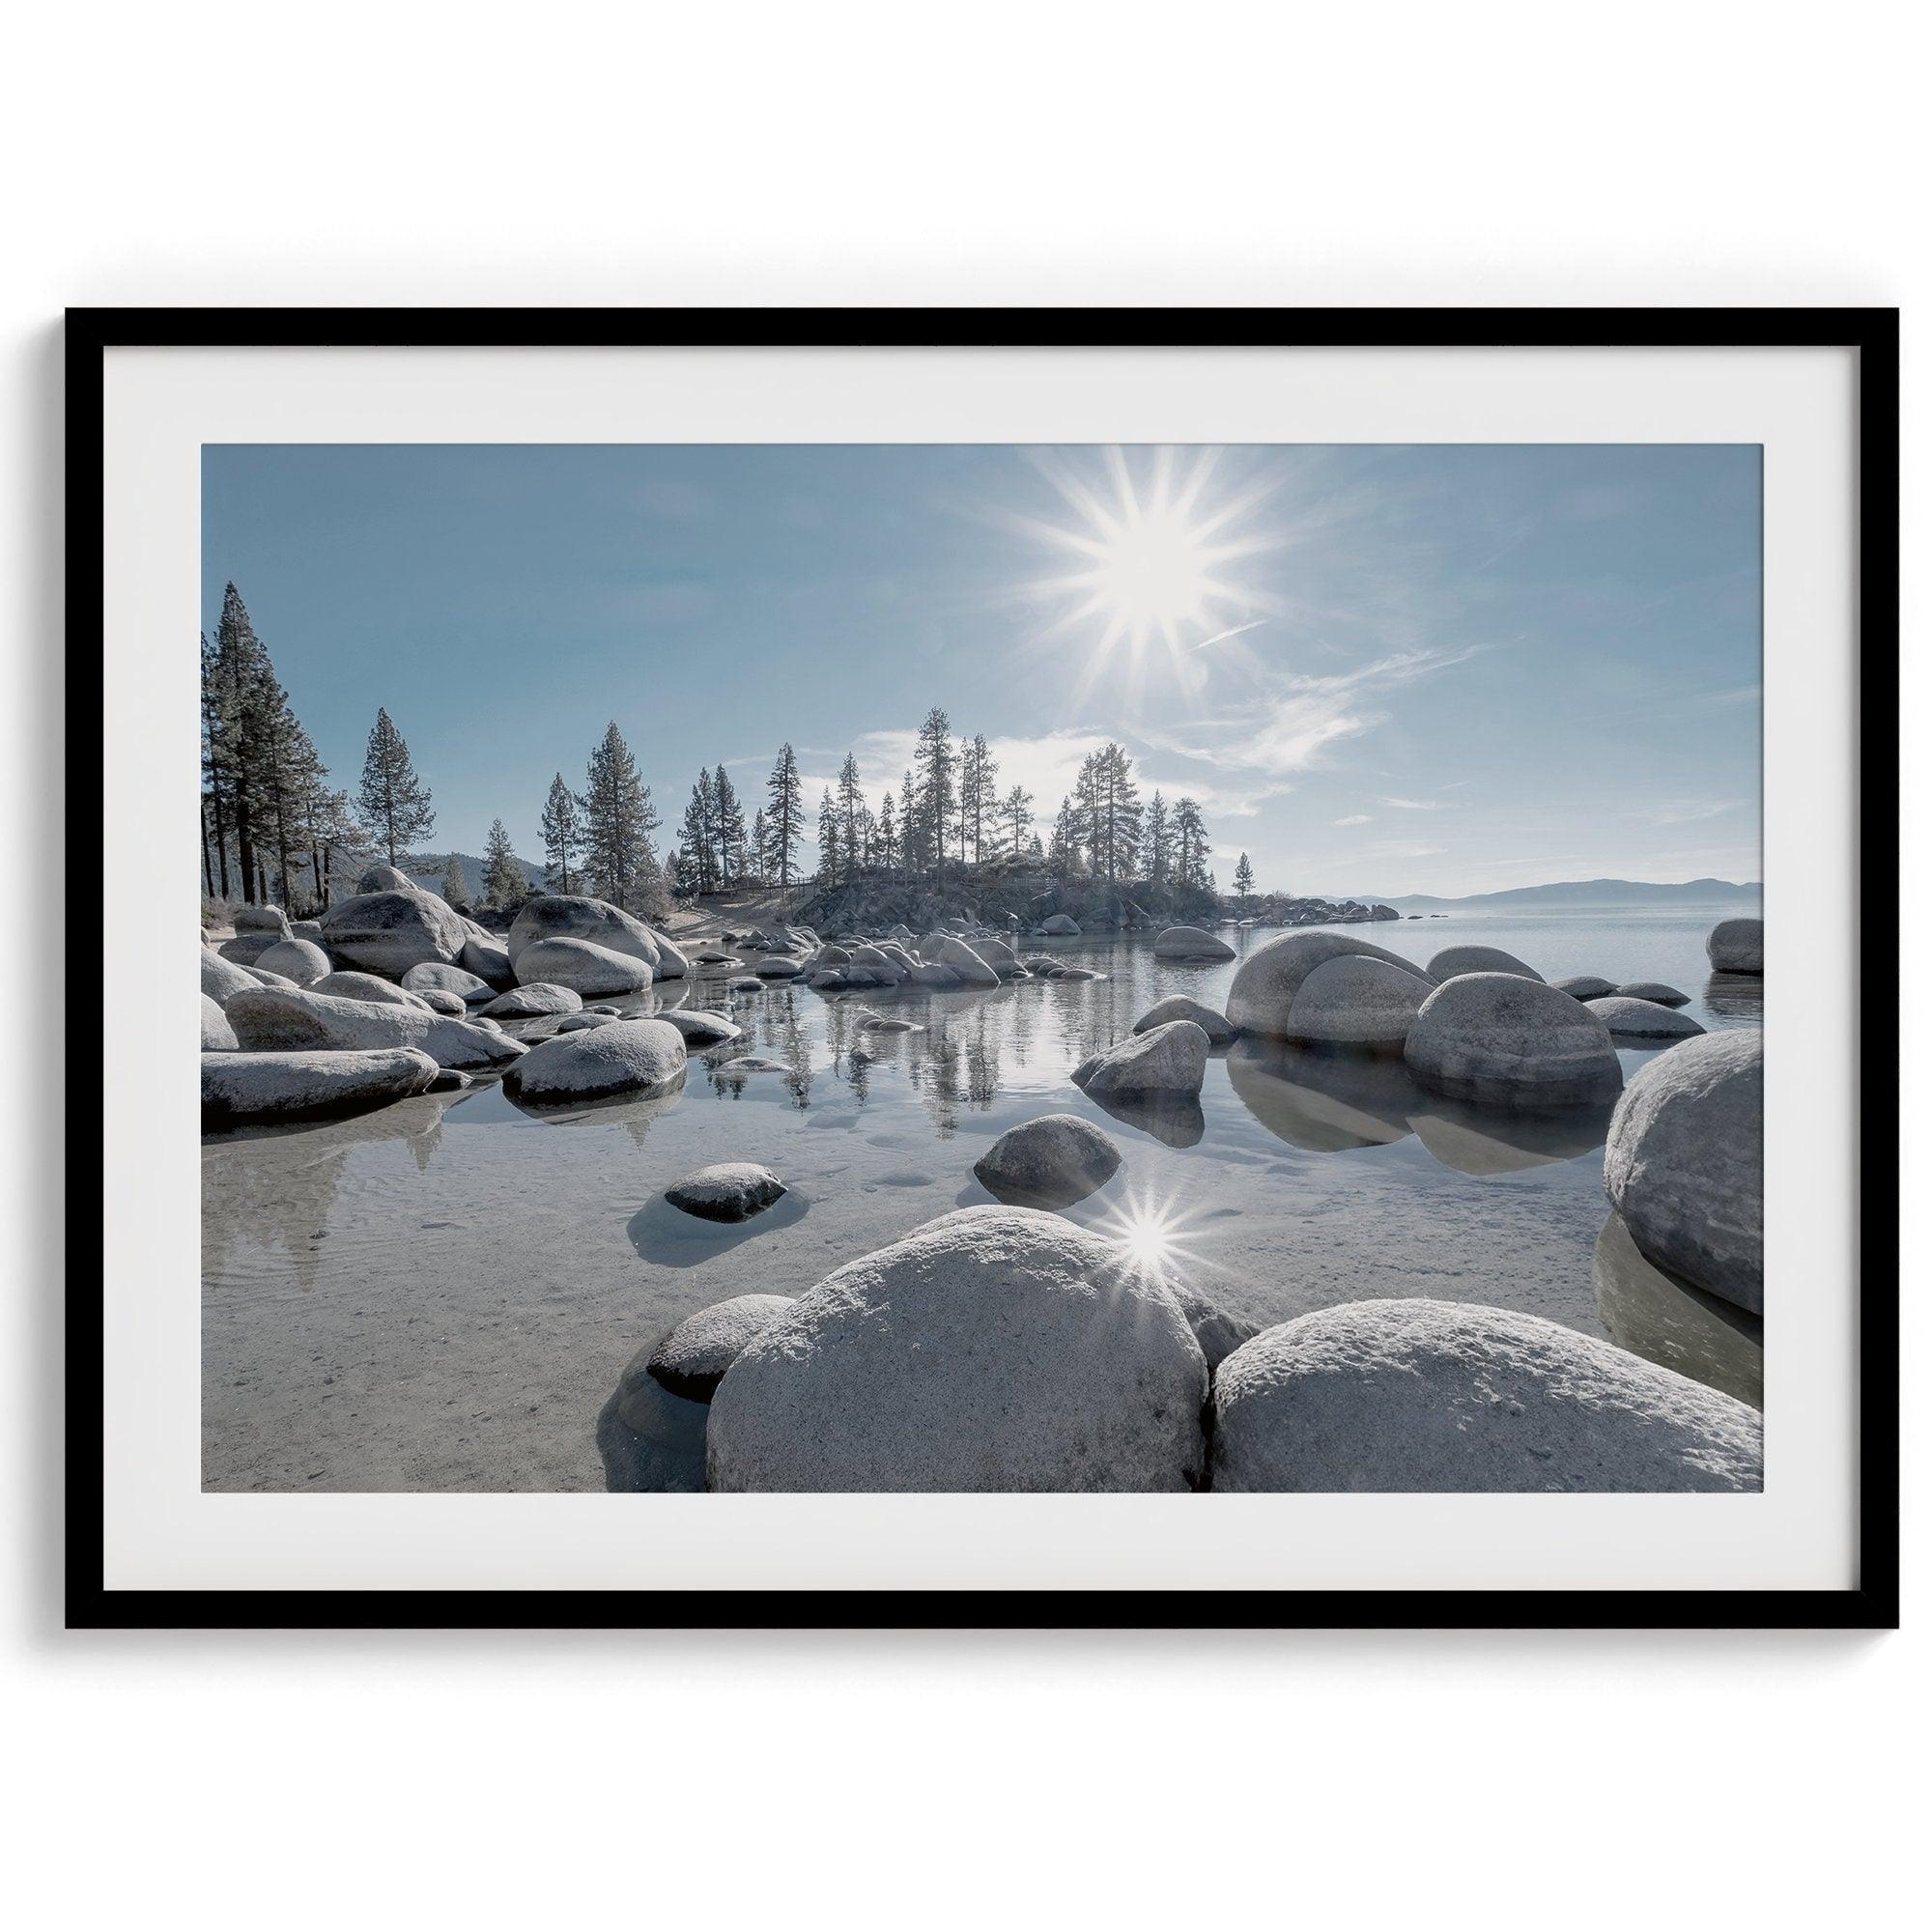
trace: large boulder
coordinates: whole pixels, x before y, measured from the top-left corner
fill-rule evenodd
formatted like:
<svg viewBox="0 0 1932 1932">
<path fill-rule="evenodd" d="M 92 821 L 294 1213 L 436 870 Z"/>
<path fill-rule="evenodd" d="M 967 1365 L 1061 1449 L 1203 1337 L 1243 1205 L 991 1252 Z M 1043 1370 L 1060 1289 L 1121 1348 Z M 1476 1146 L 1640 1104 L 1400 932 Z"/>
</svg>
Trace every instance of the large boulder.
<svg viewBox="0 0 1932 1932">
<path fill-rule="evenodd" d="M 1612 996 L 1585 1001 L 1586 1008 L 1600 1017 L 1615 1039 L 1667 1042 L 1701 1036 L 1706 1030 L 1687 1015 L 1641 997 Z"/>
<path fill-rule="evenodd" d="M 773 1205 L 787 1192 L 784 1183 L 767 1168 L 750 1161 L 713 1163 L 680 1179 L 665 1191 L 665 1199 L 676 1208 L 699 1218 L 725 1223 L 744 1222 Z"/>
<path fill-rule="evenodd" d="M 485 1004 L 492 999 L 495 990 L 489 981 L 460 965 L 440 962 L 427 962 L 411 968 L 402 977 L 401 984 L 405 989 L 419 993 L 435 990 L 454 994 L 466 1004 Z"/>
<path fill-rule="evenodd" d="M 620 908 L 601 899 L 581 895 L 548 895 L 529 899 L 518 912 L 507 936 L 506 951 L 521 979 L 535 977 L 522 972 L 521 955 L 528 945 L 559 938 L 586 940 L 613 952 L 633 957 L 655 971 L 662 955 L 657 938 L 647 925 Z"/>
<path fill-rule="evenodd" d="M 401 891 L 406 892 L 417 890 L 415 883 L 406 872 L 391 865 L 376 864 L 367 868 L 356 883 L 356 895 L 370 895 Z"/>
<path fill-rule="evenodd" d="M 787 980 L 799 977 L 803 971 L 802 962 L 787 955 L 770 955 L 761 958 L 755 963 L 753 971 L 760 980 Z"/>
<path fill-rule="evenodd" d="M 687 977 L 692 965 L 687 954 L 665 934 L 654 928 L 647 928 L 658 949 L 659 957 L 653 969 L 654 979 L 666 980 Z"/>
<path fill-rule="evenodd" d="M 204 992 L 201 996 L 201 1052 L 236 1051 L 241 1044 L 221 1006 Z"/>
<path fill-rule="evenodd" d="M 1305 980 L 1321 966 L 1336 958 L 1357 956 L 1378 959 L 1428 981 L 1421 969 L 1392 952 L 1353 936 L 1307 929 L 1281 934 L 1252 951 L 1237 969 L 1228 993 L 1227 1019 L 1237 1031 L 1286 1040 L 1293 1003 Z"/>
<path fill-rule="evenodd" d="M 406 987 L 372 974 L 353 971 L 336 971 L 312 983 L 307 990 L 321 995 L 420 1009 L 426 1005 L 419 995 Z"/>
<path fill-rule="evenodd" d="M 1763 975 L 1763 921 L 1758 918 L 1733 918 L 1719 923 L 1707 937 L 1707 954 L 1714 972 L 1724 974 Z"/>
<path fill-rule="evenodd" d="M 1430 977 L 1438 981 L 1464 975 L 1483 973 L 1503 973 L 1541 982 L 1544 977 L 1524 962 L 1502 949 L 1475 944 L 1464 944 L 1444 949 L 1431 958 L 1428 968 Z"/>
<path fill-rule="evenodd" d="M 1216 935 L 1197 926 L 1174 925 L 1163 929 L 1154 940 L 1155 957 L 1174 960 L 1225 961 L 1236 957 L 1235 949 Z"/>
<path fill-rule="evenodd" d="M 467 1003 L 458 995 L 434 986 L 415 993 L 414 997 L 433 1011 L 454 1017 L 467 1017 L 469 1010 Z"/>
<path fill-rule="evenodd" d="M 983 988 L 997 986 L 1000 982 L 999 974 L 983 957 L 963 940 L 949 935 L 941 938 L 936 962 L 949 968 L 965 985 Z"/>
<path fill-rule="evenodd" d="M 742 1030 L 725 1016 L 711 1010 L 699 1009 L 676 1009 L 666 1010 L 654 1016 L 676 1028 L 688 1046 L 705 1046 L 728 1041 L 739 1037 Z"/>
<path fill-rule="evenodd" d="M 281 943 L 282 935 L 271 932 L 255 931 L 241 934 L 225 942 L 217 949 L 220 956 L 238 965 L 252 966 L 262 955 Z"/>
<path fill-rule="evenodd" d="M 332 968 L 329 956 L 322 947 L 307 940 L 291 936 L 270 947 L 252 963 L 257 970 L 275 973 L 300 986 L 311 985 L 328 975 Z"/>
<path fill-rule="evenodd" d="M 1041 923 L 1039 929 L 1043 934 L 1058 936 L 1078 936 L 1081 932 L 1081 927 L 1073 918 L 1064 913 L 1057 913 L 1047 917 Z"/>
<path fill-rule="evenodd" d="M 1763 1312 L 1763 1036 L 1757 1029 L 1734 1029 L 1693 1038 L 1652 1061 L 1634 1076 L 1612 1117 L 1605 1156 L 1605 1188 L 1641 1252 L 1657 1264 L 1756 1315 Z"/>
<path fill-rule="evenodd" d="M 1111 1137 L 1079 1116 L 1062 1113 L 1039 1117 L 1008 1130 L 975 1164 L 974 1173 L 996 1197 L 1005 1203 L 1052 1208 L 1064 1207 L 1088 1197 L 1106 1183 L 1119 1169 L 1122 1156 Z"/>
<path fill-rule="evenodd" d="M 1584 1002 L 1612 995 L 1617 989 L 1611 981 L 1598 975 L 1577 975 L 1549 981 L 1556 989 Z"/>
<path fill-rule="evenodd" d="M 836 947 L 820 948 L 816 962 L 829 966 L 855 966 L 871 975 L 876 983 L 887 985 L 902 983 L 911 977 L 909 969 L 879 948 L 871 945 L 860 945 L 847 952 Z M 847 973 L 846 980 L 856 981 L 859 976 Z"/>
<path fill-rule="evenodd" d="M 1353 1302 L 1318 1311 L 1264 1331 L 1226 1357 L 1214 1379 L 1214 1489 L 1223 1491 L 1325 1492 L 1604 1492 L 1761 1490 L 1762 1418 L 1746 1404 L 1598 1340 L 1539 1318 L 1495 1308 L 1418 1298 Z"/>
<path fill-rule="evenodd" d="M 911 977 L 913 983 L 938 990 L 955 989 L 964 984 L 959 975 L 951 967 L 936 961 L 921 961 L 914 966 Z"/>
<path fill-rule="evenodd" d="M 980 1207 L 951 1213 L 836 1271 L 763 1328 L 732 1364 L 714 1395 L 707 1437 L 707 1481 L 711 1490 L 826 1492 L 1182 1492 L 1199 1485 L 1207 1452 L 1200 1419 L 1208 1378 L 1204 1356 L 1162 1269 L 1055 1215 L 1023 1208 Z"/>
<path fill-rule="evenodd" d="M 438 895 L 412 887 L 360 895 L 330 909 L 322 920 L 330 952 L 338 962 L 398 980 L 412 966 L 429 961 L 454 962 L 464 948 L 466 933 L 460 917 Z"/>
<path fill-rule="evenodd" d="M 593 1031 L 555 1036 L 531 1048 L 505 1076 L 505 1091 L 526 1105 L 560 1105 L 621 1095 L 641 1095 L 668 1089 L 684 1076 L 686 1062 L 685 1043 L 676 1029 L 654 1017 L 624 1021 Z"/>
<path fill-rule="evenodd" d="M 236 934 L 254 933 L 267 933 L 279 940 L 290 936 L 290 926 L 285 911 L 277 905 L 243 905 L 235 910 L 233 923 Z"/>
<path fill-rule="evenodd" d="M 1392 1053 L 1401 1053 L 1414 1019 L 1433 988 L 1411 970 L 1383 959 L 1349 953 L 1323 962 L 1304 979 L 1288 1012 L 1285 1037 L 1303 1044 Z"/>
<path fill-rule="evenodd" d="M 572 988 L 540 981 L 515 987 L 480 1008 L 482 1013 L 497 1019 L 524 1019 L 579 1011 L 582 1005 L 582 997 Z"/>
<path fill-rule="evenodd" d="M 1588 1006 L 1542 982 L 1500 971 L 1458 975 L 1435 988 L 1422 1005 L 1407 1035 L 1403 1057 L 1413 1077 L 1433 1091 L 1498 1106 L 1557 1107 L 1605 1098 L 1621 1085 L 1621 1068 L 1607 1028 Z"/>
<path fill-rule="evenodd" d="M 224 1009 L 243 1050 L 270 1052 L 360 1052 L 406 1048 L 426 1053 L 438 1065 L 465 1068 L 502 1065 L 518 1059 L 523 1047 L 501 1036 L 434 1012 L 417 1003 L 405 1007 L 330 996 L 306 989 L 258 988 L 233 996 Z"/>
<path fill-rule="evenodd" d="M 261 983 L 249 970 L 204 946 L 201 951 L 201 990 L 204 996 L 223 1006 L 234 994 L 256 987 Z"/>
<path fill-rule="evenodd" d="M 1167 1100 L 1177 1097 L 1199 1098 L 1210 1045 L 1207 1032 L 1190 1020 L 1177 1020 L 1122 1039 L 1076 1071 L 1076 1080 L 1095 1100 L 1148 1098 Z"/>
<path fill-rule="evenodd" d="M 1003 980 L 1027 978 L 1027 970 L 1014 951 L 1006 941 L 986 934 L 972 941 L 973 951 Z"/>
<path fill-rule="evenodd" d="M 405 1048 L 384 1050 L 296 1052 L 219 1051 L 202 1055 L 202 1126 L 210 1130 L 245 1122 L 288 1121 L 364 1109 L 428 1091 L 438 1074 L 438 1064 L 426 1053 Z"/>
<path fill-rule="evenodd" d="M 516 976 L 506 946 L 495 936 L 466 922 L 466 939 L 457 962 L 461 968 L 483 980 L 499 993 L 516 985 Z"/>
<path fill-rule="evenodd" d="M 709 1402 L 726 1371 L 752 1340 L 795 1302 L 793 1296 L 753 1293 L 737 1295 L 695 1313 L 677 1324 L 649 1356 L 646 1369 L 651 1378 L 670 1393 L 690 1401 Z"/>
<path fill-rule="evenodd" d="M 549 983 L 566 986 L 585 998 L 600 998 L 647 990 L 653 980 L 652 967 L 637 956 L 586 940 L 559 936 L 533 941 L 524 947 L 517 955 L 515 969 L 522 983 Z"/>
<path fill-rule="evenodd" d="M 1644 1001 L 1669 1008 L 1681 1008 L 1688 1005 L 1690 996 L 1663 981 L 1636 981 L 1618 985 L 1611 989 L 1614 996 Z"/>
<path fill-rule="evenodd" d="M 1184 994 L 1176 994 L 1157 1002 L 1136 1020 L 1131 1030 L 1136 1035 L 1150 1032 L 1158 1027 L 1179 1020 L 1189 1020 L 1208 1034 L 1211 1047 L 1229 1046 L 1237 1037 L 1236 1030 L 1222 1013 Z"/>
</svg>

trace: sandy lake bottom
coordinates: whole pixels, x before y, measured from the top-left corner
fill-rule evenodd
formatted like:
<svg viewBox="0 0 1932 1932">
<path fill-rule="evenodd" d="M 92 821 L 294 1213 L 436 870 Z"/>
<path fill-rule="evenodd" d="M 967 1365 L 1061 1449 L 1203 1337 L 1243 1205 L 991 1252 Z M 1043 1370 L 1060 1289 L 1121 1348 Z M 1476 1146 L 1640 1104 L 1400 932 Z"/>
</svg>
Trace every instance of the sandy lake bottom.
<svg viewBox="0 0 1932 1932">
<path fill-rule="evenodd" d="M 743 1292 L 802 1293 L 834 1268 L 954 1208 L 990 1201 L 972 1165 L 1003 1130 L 1042 1112 L 1070 1111 L 1106 1128 L 1124 1154 L 1121 1172 L 1068 1218 L 1102 1227 L 1135 1211 L 1164 1218 L 1183 1269 L 1233 1313 L 1265 1325 L 1342 1300 L 1416 1294 L 1502 1305 L 1602 1336 L 1755 1402 L 1762 1384 L 1759 1325 L 1662 1276 L 1639 1258 L 1604 1201 L 1601 1148 L 1608 1112 L 1552 1120 L 1477 1112 L 1425 1094 L 1395 1065 L 1331 1059 L 1244 1042 L 1211 1060 L 1198 1116 L 1120 1119 L 1084 1097 L 1069 1070 L 1174 991 L 1221 1007 L 1236 966 L 1157 962 L 1145 937 L 1057 942 L 1051 951 L 1108 975 L 1096 981 L 1010 983 L 993 992 L 813 994 L 798 985 L 730 996 L 721 977 L 672 981 L 632 1004 L 725 1009 L 744 1037 L 693 1057 L 681 1091 L 558 1119 L 523 1113 L 493 1084 L 307 1127 L 210 1135 L 203 1142 L 203 1463 L 205 1487 L 220 1491 L 568 1491 L 700 1486 L 703 1408 L 639 1387 L 641 1357 L 685 1314 Z M 1355 929 L 1418 962 L 1454 942 L 1501 945 L 1553 979 L 1576 973 L 1668 981 L 1692 997 L 1686 1012 L 1707 1028 L 1762 1024 L 1752 986 L 1711 987 L 1703 936 L 1732 907 L 1435 918 Z M 767 1164 L 791 1190 L 778 1207 L 739 1227 L 695 1221 L 661 1199 L 691 1169 L 730 1158 Z M 860 1033 L 865 1009 L 915 1021 L 919 1034 Z M 750 1052 L 784 1067 L 731 1079 L 722 1065 Z M 1652 1056 L 1625 1050 L 1626 1075 Z"/>
</svg>

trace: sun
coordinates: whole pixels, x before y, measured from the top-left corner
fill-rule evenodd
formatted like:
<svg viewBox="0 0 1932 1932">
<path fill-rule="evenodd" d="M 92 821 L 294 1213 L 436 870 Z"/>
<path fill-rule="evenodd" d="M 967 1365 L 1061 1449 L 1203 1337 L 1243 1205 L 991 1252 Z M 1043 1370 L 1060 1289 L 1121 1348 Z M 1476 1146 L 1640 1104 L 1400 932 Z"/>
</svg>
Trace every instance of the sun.
<svg viewBox="0 0 1932 1932">
<path fill-rule="evenodd" d="M 1174 449 L 1133 453 L 1116 447 L 1103 452 L 1101 475 L 1094 477 L 1053 458 L 1041 460 L 1042 470 L 1077 519 L 1070 525 L 1025 519 L 1027 528 L 1070 566 L 1029 586 L 1034 594 L 1060 607 L 1047 636 L 1095 626 L 1094 664 L 1123 647 L 1134 664 L 1156 642 L 1178 661 L 1224 636 L 1248 628 L 1271 605 L 1234 566 L 1274 544 L 1271 536 L 1242 531 L 1242 521 L 1268 492 L 1267 482 L 1217 495 L 1214 485 L 1220 453 L 1212 448 L 1196 451 L 1183 473 Z"/>
</svg>

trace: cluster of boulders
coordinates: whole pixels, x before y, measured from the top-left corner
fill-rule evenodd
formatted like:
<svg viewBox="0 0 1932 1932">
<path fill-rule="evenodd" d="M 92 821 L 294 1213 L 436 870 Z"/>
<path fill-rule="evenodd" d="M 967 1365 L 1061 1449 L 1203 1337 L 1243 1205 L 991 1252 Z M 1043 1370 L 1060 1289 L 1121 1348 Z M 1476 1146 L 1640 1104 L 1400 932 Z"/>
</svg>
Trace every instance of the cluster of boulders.
<svg viewBox="0 0 1932 1932">
<path fill-rule="evenodd" d="M 505 936 L 495 935 L 388 866 L 365 873 L 355 895 L 330 908 L 319 922 L 290 922 L 278 907 L 245 906 L 237 915 L 235 936 L 216 948 L 201 946 L 204 1125 L 298 1119 L 382 1104 L 467 1071 L 501 1070 L 508 1088 L 532 1103 L 573 1101 L 667 1087 L 684 1073 L 685 1035 L 676 1026 L 584 1010 L 586 1001 L 635 994 L 689 971 L 689 960 L 672 941 L 615 906 L 579 895 L 546 895 L 526 902 Z M 556 1019 L 556 1035 L 532 1046 L 505 1032 L 502 1023 Z M 718 1015 L 694 1015 L 723 1038 L 736 1031 Z"/>
</svg>

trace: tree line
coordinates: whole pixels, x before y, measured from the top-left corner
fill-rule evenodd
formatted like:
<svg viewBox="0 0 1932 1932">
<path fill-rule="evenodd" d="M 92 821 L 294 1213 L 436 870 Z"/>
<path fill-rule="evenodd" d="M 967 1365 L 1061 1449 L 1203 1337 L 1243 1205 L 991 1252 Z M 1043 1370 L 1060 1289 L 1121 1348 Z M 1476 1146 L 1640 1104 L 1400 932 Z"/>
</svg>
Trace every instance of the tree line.
<svg viewBox="0 0 1932 1932">
<path fill-rule="evenodd" d="M 1128 753 L 1112 741 L 1088 756 L 1041 838 L 1031 793 L 1018 783 L 1000 789 L 998 765 L 983 735 L 954 739 L 945 711 L 934 707 L 920 726 L 911 766 L 871 804 L 851 752 L 818 804 L 816 880 L 823 887 L 877 876 L 909 882 L 938 879 L 951 866 L 1027 865 L 1121 887 L 1141 882 L 1214 891 L 1206 825 L 1193 798 L 1168 801 L 1158 789 L 1143 804 Z M 379 707 L 355 795 L 328 785 L 329 773 L 295 714 L 235 584 L 228 583 L 214 640 L 201 638 L 203 880 L 208 896 L 321 909 L 338 895 L 338 867 L 380 855 L 400 868 L 436 826 L 434 803 L 387 709 Z M 668 856 L 655 843 L 663 820 L 615 721 L 590 753 L 581 791 L 555 773 L 541 811 L 545 881 L 554 892 L 587 892 L 647 918 L 663 918 L 671 898 L 749 887 L 788 892 L 800 879 L 806 817 L 802 777 L 793 746 L 783 744 L 750 819 L 724 763 L 700 771 Z M 500 908 L 517 904 L 530 889 L 501 818 L 493 820 L 485 851 L 484 902 Z M 441 885 L 452 904 L 469 896 L 454 852 Z"/>
</svg>

